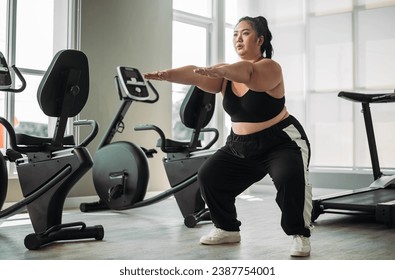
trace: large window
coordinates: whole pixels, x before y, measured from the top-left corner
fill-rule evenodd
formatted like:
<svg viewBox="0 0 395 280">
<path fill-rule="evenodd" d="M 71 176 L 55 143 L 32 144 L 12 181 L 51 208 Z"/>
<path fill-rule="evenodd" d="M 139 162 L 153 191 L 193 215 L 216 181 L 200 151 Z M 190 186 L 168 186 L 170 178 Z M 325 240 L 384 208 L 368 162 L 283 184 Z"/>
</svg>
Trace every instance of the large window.
<svg viewBox="0 0 395 280">
<path fill-rule="evenodd" d="M 236 60 L 231 42 L 233 27 L 239 18 L 246 15 L 255 16 L 261 15 L 267 18 L 273 35 L 274 59 L 281 64 L 285 80 L 287 104 L 289 111 L 299 119 L 307 130 L 312 146 L 311 166 L 313 170 L 318 168 L 356 170 L 370 168 L 370 159 L 365 130 L 360 104 L 337 98 L 339 91 L 354 91 L 370 93 L 377 92 L 394 92 L 395 84 L 393 66 L 395 62 L 395 0 L 279 0 L 275 1 L 263 0 L 212 0 L 213 25 L 216 36 L 207 42 L 207 48 L 199 47 L 199 51 L 208 50 L 207 56 L 209 64 L 225 61 L 232 62 Z M 395 108 L 394 103 L 372 105 L 372 112 L 380 162 L 383 168 L 395 169 Z M 218 118 L 224 121 L 217 124 L 225 134 L 229 131 L 230 121 L 226 116 L 220 116 L 224 111 L 217 110 Z M 203 6 L 208 7 L 207 2 L 196 10 L 191 6 L 187 13 L 196 14 L 197 19 L 208 15 L 201 12 Z M 180 34 L 181 30 L 175 28 L 173 37 L 183 38 L 187 33 Z M 178 7 L 176 2 L 188 3 L 201 1 L 182 1 L 175 1 L 174 10 Z M 173 59 L 180 59 L 179 54 L 174 52 Z M 219 7 L 223 9 L 223 13 L 215 9 Z M 182 64 L 189 60 L 183 57 Z M 199 26 L 198 21 L 191 24 Z"/>
<path fill-rule="evenodd" d="M 173 20 L 172 67 L 178 67 L 188 65 L 206 66 L 212 63 L 210 55 L 210 50 L 212 39 L 212 32 L 214 21 L 212 7 L 213 9 L 212 0 L 186 0 L 173 0 L 173 7 L 174 11 L 173 16 Z M 180 119 L 179 114 L 181 104 L 190 86 L 187 86 L 173 83 L 172 93 L 173 102 L 172 112 L 173 128 L 173 137 L 180 140 L 186 140 L 190 139 L 191 131 L 183 126 Z"/>
<path fill-rule="evenodd" d="M 237 20 L 237 14 L 238 0 L 173 0 L 173 67 L 191 64 L 199 66 L 204 66 L 224 62 L 234 62 L 238 60 L 232 45 L 233 28 Z M 190 135 L 190 131 L 181 125 L 179 114 L 179 107 L 189 87 L 173 84 L 173 133 L 175 138 L 188 138 Z M 217 111 L 211 125 L 217 126 L 221 132 L 219 142 L 223 141 L 225 135 L 229 133 L 230 127 L 230 119 L 222 113 L 222 109 Z M 218 95 L 217 100 L 217 107 L 221 108 L 222 97 Z"/>
<path fill-rule="evenodd" d="M 77 4 L 76 0 L 65 1 L 61 0 L 40 0 L 36 1 L 26 0 L 0 0 L 0 50 L 6 56 L 9 66 L 14 65 L 19 68 L 27 83 L 26 89 L 21 93 L 0 93 L 0 114 L 14 124 L 16 132 L 46 137 L 52 134 L 53 125 L 48 117 L 43 114 L 38 104 L 36 95 L 39 84 L 55 53 L 62 49 L 75 48 L 76 44 L 73 31 L 75 16 L 71 16 Z M 0 142 L 1 149 L 6 147 L 6 139 L 2 125 L 0 128 L 2 136 Z"/>
<path fill-rule="evenodd" d="M 395 1 L 385 1 L 381 0 L 371 1 L 329 1 L 308 1 L 308 36 L 309 40 L 307 56 L 308 61 L 308 76 L 309 82 L 307 90 L 308 112 L 308 127 L 314 149 L 312 164 L 316 166 L 341 167 L 356 169 L 363 169 L 371 166 L 363 118 L 361 112 L 361 104 L 347 101 L 337 97 L 338 91 L 379 92 L 392 92 L 395 87 L 395 81 L 392 69 L 395 62 L 395 54 L 393 50 L 395 43 L 395 30 L 391 27 L 395 26 Z M 395 140 L 395 106 L 391 104 L 375 104 L 371 106 L 378 148 L 380 163 L 383 168 L 395 168 L 395 149 L 393 144 Z"/>
</svg>

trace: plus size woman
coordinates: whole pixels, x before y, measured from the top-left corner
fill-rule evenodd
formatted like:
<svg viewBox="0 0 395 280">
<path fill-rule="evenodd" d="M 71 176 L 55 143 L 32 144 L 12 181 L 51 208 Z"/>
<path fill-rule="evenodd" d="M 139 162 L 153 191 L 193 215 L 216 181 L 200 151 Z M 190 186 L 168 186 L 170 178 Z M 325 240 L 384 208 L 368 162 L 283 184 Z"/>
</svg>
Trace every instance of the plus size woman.
<svg viewBox="0 0 395 280">
<path fill-rule="evenodd" d="M 281 211 L 281 226 L 286 234 L 293 237 L 290 256 L 309 256 L 311 249 L 310 241 L 311 227 L 312 193 L 309 177 L 310 144 L 303 128 L 296 118 L 289 114 L 285 105 L 285 90 L 281 66 L 272 59 L 273 49 L 271 44 L 272 36 L 265 17 L 242 17 L 234 28 L 233 42 L 234 48 L 239 58 L 238 62 L 231 64 L 219 64 L 208 67 L 199 67 L 192 65 L 144 74 L 145 78 L 197 86 L 203 90 L 214 94 L 220 92 L 223 96 L 223 108 L 230 117 L 232 125 L 226 144 L 215 152 L 201 167 L 198 174 L 198 180 L 204 200 L 209 208 L 214 227 L 210 233 L 201 237 L 200 244 L 215 245 L 229 243 L 237 243 L 241 241 L 240 232 L 241 223 L 238 219 L 235 204 L 235 198 L 253 184 L 270 175 L 277 190 L 276 201 Z"/>
</svg>

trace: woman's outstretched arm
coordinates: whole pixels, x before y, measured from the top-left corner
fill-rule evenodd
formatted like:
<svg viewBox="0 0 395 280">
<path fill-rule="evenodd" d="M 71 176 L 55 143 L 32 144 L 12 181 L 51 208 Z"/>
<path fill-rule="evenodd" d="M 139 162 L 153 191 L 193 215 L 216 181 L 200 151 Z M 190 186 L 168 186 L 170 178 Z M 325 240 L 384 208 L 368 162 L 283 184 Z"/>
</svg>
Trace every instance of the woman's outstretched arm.
<svg viewBox="0 0 395 280">
<path fill-rule="evenodd" d="M 223 78 L 215 78 L 203 75 L 194 71 L 200 67 L 189 65 L 177 68 L 153 72 L 149 73 L 145 73 L 144 76 L 146 79 L 164 81 L 175 83 L 190 85 L 194 85 L 200 88 L 205 91 L 212 93 L 217 93 L 221 91 L 223 82 Z"/>
</svg>

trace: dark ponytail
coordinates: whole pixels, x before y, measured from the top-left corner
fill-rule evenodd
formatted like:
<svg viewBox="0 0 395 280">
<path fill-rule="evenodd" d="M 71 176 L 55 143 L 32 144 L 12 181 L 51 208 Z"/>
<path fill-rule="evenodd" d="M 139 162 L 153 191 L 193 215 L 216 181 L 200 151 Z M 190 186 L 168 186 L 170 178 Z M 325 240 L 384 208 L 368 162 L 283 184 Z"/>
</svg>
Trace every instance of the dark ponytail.
<svg viewBox="0 0 395 280">
<path fill-rule="evenodd" d="M 261 52 L 263 57 L 268 58 L 272 58 L 273 52 L 273 48 L 271 44 L 272 36 L 272 35 L 268 27 L 268 24 L 266 18 L 262 16 L 255 17 L 251 17 L 247 16 L 240 19 L 239 18 L 238 24 L 242 21 L 246 21 L 250 22 L 252 27 L 256 32 L 258 37 L 263 36 L 264 37 L 264 41 L 261 47 Z"/>
</svg>

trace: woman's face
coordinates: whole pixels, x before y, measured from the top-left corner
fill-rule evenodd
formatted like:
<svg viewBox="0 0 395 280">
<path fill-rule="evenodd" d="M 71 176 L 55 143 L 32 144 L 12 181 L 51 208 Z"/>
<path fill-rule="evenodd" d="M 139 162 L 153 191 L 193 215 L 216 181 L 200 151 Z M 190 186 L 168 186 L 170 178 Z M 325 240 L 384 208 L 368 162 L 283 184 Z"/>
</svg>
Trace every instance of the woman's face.
<svg viewBox="0 0 395 280">
<path fill-rule="evenodd" d="M 257 55 L 261 56 L 260 46 L 262 45 L 263 41 L 263 36 L 258 37 L 256 32 L 248 21 L 242 21 L 238 23 L 234 30 L 233 39 L 233 44 L 236 52 L 240 58 L 245 59 L 254 59 Z"/>
</svg>

